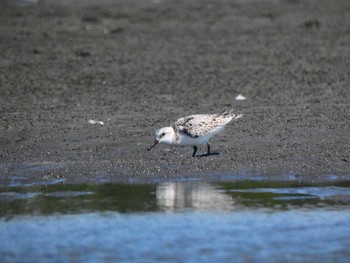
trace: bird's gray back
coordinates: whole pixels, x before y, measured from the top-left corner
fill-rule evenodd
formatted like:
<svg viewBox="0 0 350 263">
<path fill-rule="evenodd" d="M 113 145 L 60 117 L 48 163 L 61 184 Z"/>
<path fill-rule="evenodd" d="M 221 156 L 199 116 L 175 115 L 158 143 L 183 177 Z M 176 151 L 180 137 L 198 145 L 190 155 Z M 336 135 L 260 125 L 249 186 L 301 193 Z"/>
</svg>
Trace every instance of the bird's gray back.
<svg viewBox="0 0 350 263">
<path fill-rule="evenodd" d="M 179 119 L 171 125 L 175 130 L 175 131 L 182 132 L 194 138 L 204 135 L 210 132 L 215 129 L 219 128 L 227 124 L 235 115 L 227 111 L 217 114 L 202 114 L 186 116 Z"/>
</svg>

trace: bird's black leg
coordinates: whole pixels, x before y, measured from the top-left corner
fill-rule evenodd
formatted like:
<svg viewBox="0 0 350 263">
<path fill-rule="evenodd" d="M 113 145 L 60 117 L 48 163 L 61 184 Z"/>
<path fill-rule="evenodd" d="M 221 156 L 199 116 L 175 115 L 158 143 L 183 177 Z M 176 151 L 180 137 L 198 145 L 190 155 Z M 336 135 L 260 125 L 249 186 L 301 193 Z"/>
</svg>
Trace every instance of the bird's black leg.
<svg viewBox="0 0 350 263">
<path fill-rule="evenodd" d="M 198 148 L 196 147 L 198 146 L 193 146 L 194 151 L 193 152 L 192 157 L 194 157 L 196 153 Z"/>
<path fill-rule="evenodd" d="M 206 145 L 207 143 L 207 154 L 209 157 L 210 153 L 210 145 L 207 141 Z"/>
</svg>

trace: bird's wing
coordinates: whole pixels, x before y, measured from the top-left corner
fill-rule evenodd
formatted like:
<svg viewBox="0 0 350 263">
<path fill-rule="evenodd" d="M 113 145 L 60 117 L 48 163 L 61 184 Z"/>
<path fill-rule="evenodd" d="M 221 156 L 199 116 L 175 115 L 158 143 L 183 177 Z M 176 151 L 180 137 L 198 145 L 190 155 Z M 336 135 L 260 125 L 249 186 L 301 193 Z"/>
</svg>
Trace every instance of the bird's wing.
<svg viewBox="0 0 350 263">
<path fill-rule="evenodd" d="M 193 115 L 185 117 L 179 119 L 171 125 L 174 129 L 176 131 L 184 133 L 191 137 L 195 138 L 209 133 L 214 134 L 219 131 L 228 123 L 233 119 L 241 118 L 244 114 L 235 115 L 232 110 L 225 110 L 217 114 L 203 114 Z"/>
<path fill-rule="evenodd" d="M 176 131 L 184 133 L 191 137 L 195 138 L 208 133 L 208 132 L 217 127 L 223 125 L 219 122 L 215 121 L 215 116 L 218 116 L 215 114 L 205 114 L 201 115 L 193 115 L 181 118 L 172 124 L 172 126 Z"/>
</svg>

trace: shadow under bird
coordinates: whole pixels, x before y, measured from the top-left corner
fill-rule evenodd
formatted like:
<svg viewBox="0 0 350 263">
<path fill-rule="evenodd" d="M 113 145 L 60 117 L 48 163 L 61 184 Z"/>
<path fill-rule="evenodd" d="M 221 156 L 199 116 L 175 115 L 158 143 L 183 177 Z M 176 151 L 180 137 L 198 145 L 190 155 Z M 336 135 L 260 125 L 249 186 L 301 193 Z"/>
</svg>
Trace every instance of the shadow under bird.
<svg viewBox="0 0 350 263">
<path fill-rule="evenodd" d="M 207 144 L 207 155 L 210 155 L 210 146 L 209 141 L 212 136 L 222 131 L 227 124 L 233 120 L 241 118 L 243 114 L 235 115 L 232 110 L 225 110 L 220 113 L 214 114 L 202 114 L 192 115 L 180 118 L 168 127 L 159 128 L 155 133 L 155 142 L 148 149 L 148 151 L 158 144 L 161 143 L 172 146 L 192 146 L 194 151 L 191 157 L 195 156 L 199 145 Z"/>
</svg>

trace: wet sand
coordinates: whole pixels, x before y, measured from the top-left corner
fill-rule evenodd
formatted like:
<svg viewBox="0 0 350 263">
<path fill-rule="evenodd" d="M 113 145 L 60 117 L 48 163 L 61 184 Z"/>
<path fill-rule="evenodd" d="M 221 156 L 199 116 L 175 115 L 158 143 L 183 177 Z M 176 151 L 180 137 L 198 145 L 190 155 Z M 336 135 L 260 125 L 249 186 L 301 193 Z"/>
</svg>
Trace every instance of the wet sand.
<svg viewBox="0 0 350 263">
<path fill-rule="evenodd" d="M 172 180 L 182 178 L 220 178 L 227 176 L 267 176 L 271 178 L 286 176 L 314 179 L 350 175 L 350 91 L 350 2 L 346 0 L 329 1 L 323 0 L 233 1 L 161 1 L 82 1 L 54 0 L 21 7 L 0 3 L 0 69 L 0 172 L 2 184 L 12 181 L 30 181 L 35 180 L 65 182 L 102 181 Z M 214 156 L 191 158 L 192 148 L 176 148 L 160 145 L 148 152 L 147 148 L 153 141 L 154 131 L 185 115 L 218 112 L 226 108 L 244 114 L 243 118 L 228 125 L 225 131 L 211 140 Z M 246 96 L 247 100 L 239 101 L 234 99 L 239 94 Z M 104 125 L 88 123 L 90 119 L 104 122 Z M 204 146 L 199 148 L 198 153 L 206 153 Z"/>
</svg>

